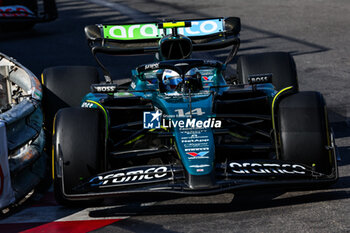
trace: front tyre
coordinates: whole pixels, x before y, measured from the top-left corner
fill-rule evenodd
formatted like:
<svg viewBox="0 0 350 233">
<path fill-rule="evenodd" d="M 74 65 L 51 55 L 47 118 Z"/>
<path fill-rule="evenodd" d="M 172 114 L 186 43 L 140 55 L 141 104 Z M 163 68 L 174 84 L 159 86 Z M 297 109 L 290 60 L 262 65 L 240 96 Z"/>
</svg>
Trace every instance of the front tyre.
<svg viewBox="0 0 350 233">
<path fill-rule="evenodd" d="M 335 157 L 331 149 L 331 137 L 328 123 L 326 105 L 323 97 L 319 92 L 301 92 L 285 97 L 279 102 L 278 109 L 278 120 L 280 139 L 281 154 L 280 157 L 282 160 L 295 162 L 307 165 L 313 168 L 318 172 L 328 175 L 332 173 L 332 170 L 336 165 Z"/>
<path fill-rule="evenodd" d="M 96 109 L 72 108 L 66 108 L 59 111 L 56 116 L 53 139 L 54 147 L 54 164 L 53 168 L 54 172 L 54 187 L 56 200 L 60 204 L 68 206 L 90 204 L 89 202 L 77 201 L 67 198 L 67 195 L 72 195 L 81 193 L 75 188 L 94 175 L 103 171 L 105 158 L 105 122 L 102 113 Z"/>
</svg>

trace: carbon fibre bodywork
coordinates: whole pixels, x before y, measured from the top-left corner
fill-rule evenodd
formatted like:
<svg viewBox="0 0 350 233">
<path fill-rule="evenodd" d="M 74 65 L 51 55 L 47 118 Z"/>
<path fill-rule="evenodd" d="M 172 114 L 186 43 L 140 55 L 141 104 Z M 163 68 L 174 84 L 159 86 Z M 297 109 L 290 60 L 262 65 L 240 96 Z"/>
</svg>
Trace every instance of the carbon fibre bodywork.
<svg viewBox="0 0 350 233">
<path fill-rule="evenodd" d="M 228 86 L 220 73 L 214 68 L 212 82 L 208 85 L 208 89 L 196 93 L 191 96 L 159 93 L 157 84 L 152 84 L 156 89 L 151 88 L 145 84 L 146 80 L 140 80 L 136 69 L 129 90 L 121 90 L 113 94 L 90 93 L 82 100 L 82 107 L 89 108 L 97 108 L 104 112 L 108 121 L 108 141 L 113 143 L 109 144 L 106 156 L 102 161 L 109 161 L 103 166 L 113 168 L 85 179 L 81 184 L 65 192 L 66 198 L 79 199 L 93 198 L 128 193 L 153 192 L 165 192 L 194 195 L 201 195 L 265 186 L 272 186 L 281 188 L 302 186 L 312 188 L 312 184 L 319 185 L 332 183 L 337 180 L 338 172 L 334 163 L 331 174 L 323 174 L 316 171 L 313 167 L 295 162 L 278 160 L 273 135 L 272 103 L 277 104 L 279 96 L 293 94 L 294 90 L 288 89 L 278 93 L 271 84 L 243 85 Z M 185 121 L 214 119 L 221 122 L 221 127 L 213 127 L 197 129 L 191 125 L 187 128 L 183 129 L 168 122 L 169 118 Z M 162 129 L 144 129 L 144 112 L 155 112 L 162 111 Z M 330 146 L 330 160 L 335 163 L 335 153 L 334 146 Z M 178 116 L 179 109 L 192 115 Z M 197 109 L 204 115 L 195 116 Z M 199 60 L 186 60 L 188 64 Z M 126 165 L 131 161 L 134 166 Z M 185 61 L 176 61 L 179 65 Z M 64 170 L 59 173 L 64 177 Z M 64 169 L 59 164 L 58 169 Z M 163 62 L 169 64 L 169 60 Z"/>
<path fill-rule="evenodd" d="M 282 188 L 301 186 L 312 188 L 317 185 L 334 183 L 338 178 L 334 140 L 328 126 L 328 120 L 322 121 L 322 132 L 327 138 L 321 146 L 321 150 L 327 157 L 327 171 L 319 170 L 319 164 L 288 160 L 283 160 L 281 142 L 281 130 L 278 107 L 281 100 L 299 93 L 297 86 L 286 86 L 279 90 L 273 84 L 273 74 L 265 73 L 252 73 L 247 82 L 229 81 L 224 75 L 227 63 L 232 60 L 239 46 L 237 18 L 220 19 L 207 19 L 212 26 L 221 21 L 223 25 L 215 33 L 189 37 L 179 34 L 173 28 L 180 26 L 185 27 L 191 23 L 171 22 L 169 27 L 173 30 L 171 34 L 160 36 L 156 33 L 143 33 L 151 38 L 132 38 L 138 42 L 124 42 L 133 35 L 133 29 L 150 27 L 152 31 L 156 24 L 135 24 L 118 26 L 104 25 L 87 26 L 85 30 L 93 53 L 105 53 L 115 55 L 129 55 L 149 53 L 158 53 L 159 60 L 153 63 L 141 65 L 132 71 L 131 81 L 119 86 L 112 82 L 110 75 L 104 66 L 96 59 L 104 72 L 106 83 L 92 84 L 91 91 L 81 100 L 81 108 L 98 109 L 103 115 L 105 147 L 103 153 L 99 153 L 96 164 L 86 166 L 88 175 L 77 177 L 65 177 L 65 169 L 69 167 L 69 159 L 64 158 L 65 150 L 58 132 L 62 133 L 64 125 L 60 111 L 56 116 L 53 157 L 54 161 L 54 177 L 60 181 L 62 195 L 68 200 L 80 200 L 134 193 L 163 192 L 191 195 L 203 195 L 257 187 L 270 186 Z M 229 45 L 233 47 L 225 63 L 214 60 L 190 59 L 188 52 L 221 48 Z M 175 72 L 181 80 L 172 90 L 167 86 L 166 75 Z M 320 105 L 322 119 L 327 119 L 325 105 Z M 77 179 L 73 186 L 67 184 L 72 178 Z M 196 26 L 204 24 L 205 21 L 194 21 Z M 162 29 L 169 23 L 164 23 L 157 27 Z M 199 29 L 190 28 L 188 32 L 192 33 Z M 122 33 L 117 36 L 116 29 Z M 173 48 L 179 48 L 175 53 Z"/>
</svg>

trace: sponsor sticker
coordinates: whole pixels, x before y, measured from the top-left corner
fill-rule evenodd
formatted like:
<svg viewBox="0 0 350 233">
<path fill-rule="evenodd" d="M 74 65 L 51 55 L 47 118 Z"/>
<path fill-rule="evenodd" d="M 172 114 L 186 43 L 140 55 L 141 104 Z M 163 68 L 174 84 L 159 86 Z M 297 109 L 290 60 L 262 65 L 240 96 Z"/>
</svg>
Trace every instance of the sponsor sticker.
<svg viewBox="0 0 350 233">
<path fill-rule="evenodd" d="M 168 173 L 168 168 L 164 166 L 160 166 L 162 167 L 153 167 L 147 168 L 141 169 L 143 168 L 133 170 L 116 172 L 113 172 L 109 174 L 96 176 L 97 177 L 92 178 L 89 182 L 91 186 L 97 186 L 102 188 L 105 187 L 123 184 L 136 182 L 139 181 L 149 181 L 158 179 L 167 178 L 166 177 Z"/>
<path fill-rule="evenodd" d="M 115 95 L 113 96 L 118 97 L 129 97 L 134 96 L 134 94 L 129 92 L 118 92 L 113 94 Z"/>
<path fill-rule="evenodd" d="M 152 63 L 154 64 L 149 64 L 145 65 L 145 70 L 152 69 L 158 69 L 160 64 L 158 63 Z"/>
<path fill-rule="evenodd" d="M 208 164 L 202 164 L 198 165 L 192 165 L 188 167 L 195 168 L 199 168 L 210 167 L 210 165 Z"/>
<path fill-rule="evenodd" d="M 143 125 L 144 129 L 159 129 L 161 126 L 161 117 L 162 115 L 160 111 L 157 111 L 153 112 L 144 112 L 143 119 Z"/>
<path fill-rule="evenodd" d="M 155 39 L 163 37 L 163 29 L 159 29 L 156 23 L 150 23 L 148 24 L 142 24 L 120 25 L 104 25 L 103 28 L 104 37 L 107 39 L 126 40 Z M 207 20 L 197 20 L 191 21 L 192 26 L 185 28 L 179 28 L 178 33 L 186 36 L 203 36 L 218 33 L 223 31 L 223 19 L 209 19 Z M 171 33 L 171 29 L 167 29 L 167 33 Z"/>
<path fill-rule="evenodd" d="M 92 84 L 91 87 L 92 92 L 97 93 L 112 93 L 116 91 L 117 89 L 117 85 L 115 84 Z"/>
<path fill-rule="evenodd" d="M 189 128 L 221 128 L 221 121 L 214 118 L 209 118 L 206 120 L 201 120 L 194 118 L 189 118 L 185 120 L 168 119 L 168 120 L 165 119 L 164 118 L 162 123 L 163 127 L 168 128 L 176 128 L 176 127 L 188 129 Z"/>
<path fill-rule="evenodd" d="M 196 108 L 186 113 L 183 109 L 176 109 L 175 111 L 176 113 L 175 118 L 171 118 L 170 116 L 166 115 L 163 116 L 162 121 L 161 120 L 162 113 L 160 111 L 154 112 L 144 112 L 144 121 L 143 121 L 145 129 L 160 128 L 161 126 L 165 128 L 193 129 L 221 128 L 221 124 L 222 124 L 221 120 L 218 120 L 213 117 L 203 118 L 192 118 L 192 116 L 201 116 L 205 114 L 201 108 Z"/>
<path fill-rule="evenodd" d="M 200 153 L 194 152 L 187 152 L 187 155 L 194 156 L 192 157 L 196 157 L 199 156 L 197 157 L 203 156 L 209 153 L 209 151 L 205 151 L 201 152 L 198 152 Z"/>
<path fill-rule="evenodd" d="M 211 82 L 213 78 L 213 76 L 202 76 L 203 81 L 206 82 Z"/>
<path fill-rule="evenodd" d="M 301 175 L 305 175 L 306 173 L 306 169 L 304 166 L 297 164 L 292 164 L 286 163 L 282 164 L 272 163 L 246 162 L 242 163 L 238 162 L 231 162 L 228 166 L 232 169 L 231 171 L 236 174 L 260 174 L 258 175 L 265 174 L 263 175 L 270 174 L 275 174 L 275 175 L 279 174 L 281 175 L 286 174 Z"/>
<path fill-rule="evenodd" d="M 81 105 L 82 108 L 93 108 L 94 104 L 89 102 L 83 102 Z"/>
<path fill-rule="evenodd" d="M 255 75 L 249 75 L 248 79 L 248 83 L 252 85 L 257 84 L 268 83 L 272 83 L 272 74 L 257 74 Z"/>
</svg>

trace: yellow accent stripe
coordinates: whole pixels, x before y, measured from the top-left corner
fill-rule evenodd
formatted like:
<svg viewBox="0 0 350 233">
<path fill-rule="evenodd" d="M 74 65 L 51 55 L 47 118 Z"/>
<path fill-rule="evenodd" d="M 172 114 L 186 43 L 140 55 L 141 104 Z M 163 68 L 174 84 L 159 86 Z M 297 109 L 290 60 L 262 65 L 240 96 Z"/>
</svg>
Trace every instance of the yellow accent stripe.
<svg viewBox="0 0 350 233">
<path fill-rule="evenodd" d="M 279 91 L 274 97 L 272 103 L 272 125 L 274 132 L 275 139 L 276 153 L 278 159 L 278 151 L 277 136 L 277 132 L 275 123 L 274 114 L 274 106 L 276 101 L 280 95 L 284 92 L 293 88 L 293 86 L 288 86 L 290 87 L 287 87 Z"/>
<path fill-rule="evenodd" d="M 44 86 L 44 77 L 42 72 L 41 77 L 41 81 Z"/>
<path fill-rule="evenodd" d="M 133 139 L 132 139 L 129 141 L 125 143 L 124 144 L 124 145 L 128 145 L 140 139 L 145 136 L 145 134 L 141 134 L 143 135 L 140 135 L 136 137 Z M 155 130 L 156 129 L 150 129 L 149 131 L 151 132 Z"/>
<path fill-rule="evenodd" d="M 229 134 L 234 137 L 241 139 L 246 140 L 249 138 L 236 133 L 230 131 Z"/>
<path fill-rule="evenodd" d="M 136 137 L 133 139 L 132 139 L 129 141 L 125 143 L 124 144 L 124 145 L 128 145 L 140 139 L 145 136 L 145 134 L 141 134 L 143 135 L 140 135 Z M 168 131 L 168 129 L 162 126 L 161 125 L 161 129 L 166 130 L 164 131 Z M 154 129 L 150 129 L 149 132 L 151 132 L 157 129 L 155 129 L 154 127 Z"/>
<path fill-rule="evenodd" d="M 54 170 L 55 159 L 54 152 L 54 143 L 52 146 L 52 177 L 54 181 L 55 176 L 54 173 L 55 175 Z M 53 122 L 53 131 L 52 135 L 54 136 L 52 136 L 54 139 L 55 135 L 55 127 L 56 121 L 56 117 L 55 115 Z"/>
<path fill-rule="evenodd" d="M 140 135 L 129 141 L 125 143 L 124 144 L 124 145 L 128 145 L 142 138 L 143 136 L 144 138 L 144 134 L 143 134 L 141 135 Z"/>
<path fill-rule="evenodd" d="M 178 22 L 174 23 L 170 22 L 167 22 L 163 23 L 163 28 L 170 28 L 181 27 L 185 27 L 185 22 Z"/>
<path fill-rule="evenodd" d="M 54 169 L 54 165 L 55 161 L 54 158 L 54 147 L 52 144 L 52 179 L 54 180 L 55 179 L 55 175 L 53 174 L 55 174 Z"/>
<path fill-rule="evenodd" d="M 106 140 L 108 137 L 108 114 L 104 107 L 99 103 L 95 101 L 89 100 L 86 101 L 92 103 L 96 105 L 102 109 L 105 115 L 106 127 Z"/>
</svg>

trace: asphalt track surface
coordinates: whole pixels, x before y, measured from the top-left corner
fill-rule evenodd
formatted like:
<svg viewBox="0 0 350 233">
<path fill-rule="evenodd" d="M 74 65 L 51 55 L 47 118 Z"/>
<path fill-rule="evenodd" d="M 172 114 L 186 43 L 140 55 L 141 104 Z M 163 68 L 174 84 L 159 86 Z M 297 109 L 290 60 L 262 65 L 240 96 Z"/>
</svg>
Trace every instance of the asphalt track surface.
<svg viewBox="0 0 350 233">
<path fill-rule="evenodd" d="M 87 24 L 120 22 L 137 22 L 168 18 L 174 19 L 223 16 L 240 16 L 242 21 L 241 39 L 242 43 L 239 55 L 271 51 L 284 51 L 293 53 L 297 65 L 301 90 L 316 90 L 322 92 L 329 106 L 331 124 L 334 130 L 341 160 L 339 164 L 340 179 L 334 186 L 325 190 L 289 192 L 280 193 L 268 199 L 273 194 L 256 192 L 236 200 L 229 194 L 204 197 L 190 197 L 161 201 L 145 205 L 135 203 L 125 206 L 118 205 L 114 200 L 106 200 L 106 204 L 113 205 L 96 208 L 82 209 L 61 207 L 54 203 L 51 191 L 40 200 L 30 200 L 14 214 L 5 219 L 0 220 L 0 232 L 14 232 L 26 230 L 26 232 L 45 232 L 63 231 L 86 232 L 92 230 L 99 232 L 350 232 L 350 131 L 349 126 L 350 90 L 350 2 L 346 0 L 330 1 L 322 0 L 264 1 L 242 0 L 191 1 L 153 0 L 121 1 L 111 0 L 57 0 L 59 11 L 59 17 L 55 22 L 38 25 L 32 31 L 0 34 L 0 51 L 15 58 L 39 76 L 44 68 L 59 65 L 96 65 L 86 44 L 82 28 Z M 104 58 L 107 66 L 111 68 L 115 79 L 128 78 L 131 67 L 141 63 L 152 61 L 151 57 L 134 57 L 127 58 Z M 224 60 L 228 50 L 223 50 L 200 55 Z M 230 69 L 235 68 L 234 62 Z"/>
</svg>

